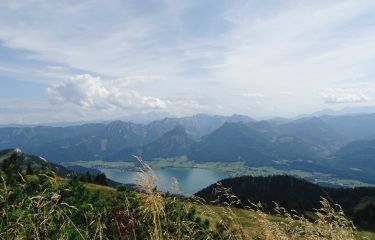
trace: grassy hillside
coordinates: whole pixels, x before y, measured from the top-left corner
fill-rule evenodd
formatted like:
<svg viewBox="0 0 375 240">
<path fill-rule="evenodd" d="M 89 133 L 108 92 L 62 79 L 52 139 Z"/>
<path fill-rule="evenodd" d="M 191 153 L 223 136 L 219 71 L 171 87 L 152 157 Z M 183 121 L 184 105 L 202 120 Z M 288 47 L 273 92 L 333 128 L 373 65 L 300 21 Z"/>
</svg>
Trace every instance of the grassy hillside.
<svg viewBox="0 0 375 240">
<path fill-rule="evenodd" d="M 195 208 L 196 206 L 198 216 L 208 219 L 210 223 L 210 229 L 215 230 L 215 226 L 221 222 L 229 213 L 238 225 L 245 233 L 251 239 L 257 239 L 259 236 L 259 231 L 263 226 L 258 222 L 257 222 L 260 215 L 266 221 L 270 224 L 288 224 L 289 218 L 275 215 L 266 214 L 268 215 L 262 215 L 261 213 L 246 209 L 240 208 L 229 208 L 221 206 L 204 204 L 194 204 Z M 375 239 L 375 232 L 363 231 L 354 231 L 354 239 Z M 266 228 L 262 230 L 265 232 L 269 232 L 272 228 Z M 276 235 L 274 239 L 281 239 L 282 239 L 280 235 L 279 238 Z M 321 238 L 314 238 L 317 239 L 328 239 L 321 236 Z"/>
<path fill-rule="evenodd" d="M 257 177 L 247 176 L 225 179 L 211 185 L 197 193 L 196 196 L 203 198 L 206 202 L 216 201 L 222 203 L 228 200 L 222 193 L 217 191 L 218 187 L 230 189 L 233 194 L 237 196 L 239 201 L 238 206 L 246 205 L 250 202 L 255 203 L 262 202 L 262 208 L 272 213 L 276 203 L 289 211 L 293 210 L 308 217 L 311 212 L 320 207 L 319 203 L 323 197 L 328 200 L 331 205 L 339 204 L 341 207 L 335 210 L 342 210 L 355 221 L 356 226 L 375 231 L 375 213 L 373 206 L 375 203 L 375 188 L 371 187 L 345 188 L 329 188 L 320 186 L 292 176 L 280 175 L 281 176 Z"/>
<path fill-rule="evenodd" d="M 278 208 L 278 215 L 271 216 L 263 212 L 259 205 L 255 210 L 233 208 L 239 200 L 224 189 L 218 189 L 229 201 L 220 206 L 209 205 L 197 199 L 182 199 L 178 197 L 156 191 L 157 178 L 146 164 L 143 165 L 144 169 L 140 176 L 140 192 L 135 192 L 121 185 L 116 189 L 91 183 L 83 183 L 76 179 L 66 179 L 56 176 L 50 168 L 20 169 L 17 161 L 10 161 L 2 164 L 0 175 L 0 212 L 3 218 L 0 224 L 0 239 L 153 239 L 157 240 L 164 239 L 280 239 L 363 239 L 364 234 L 371 234 L 356 232 L 350 221 L 344 217 L 343 213 L 334 211 L 327 201 L 322 201 L 323 206 L 315 215 L 319 217 L 313 222 L 299 216 L 290 215 L 281 208 Z M 175 191 L 178 194 L 178 184 L 174 183 Z"/>
</svg>

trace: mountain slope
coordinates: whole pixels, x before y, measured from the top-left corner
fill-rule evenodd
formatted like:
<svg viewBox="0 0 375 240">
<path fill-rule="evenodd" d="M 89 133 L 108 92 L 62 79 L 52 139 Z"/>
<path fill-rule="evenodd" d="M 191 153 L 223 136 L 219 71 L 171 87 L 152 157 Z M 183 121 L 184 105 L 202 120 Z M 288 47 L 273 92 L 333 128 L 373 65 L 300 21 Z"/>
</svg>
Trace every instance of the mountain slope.
<svg viewBox="0 0 375 240">
<path fill-rule="evenodd" d="M 358 178 L 363 180 L 367 182 L 375 183 L 375 140 L 361 140 L 359 141 L 354 141 L 346 145 L 339 150 L 333 157 L 329 159 L 328 163 L 332 166 L 350 175 L 354 175 Z"/>
<path fill-rule="evenodd" d="M 0 166 L 4 169 L 4 163 L 17 163 L 20 172 L 27 172 L 31 168 L 33 172 L 38 171 L 43 171 L 47 169 L 47 168 L 51 170 L 58 176 L 63 178 L 70 179 L 77 177 L 83 177 L 88 171 L 93 177 L 103 175 L 99 170 L 93 169 L 84 168 L 80 166 L 74 166 L 70 168 L 48 161 L 44 158 L 22 152 L 19 148 L 15 149 L 10 149 L 0 150 Z M 110 179 L 105 178 L 105 185 L 115 187 L 121 184 Z M 131 187 L 133 185 L 127 185 Z"/>
<path fill-rule="evenodd" d="M 269 121 L 254 121 L 248 117 L 239 115 L 225 116 L 199 114 L 190 117 L 178 118 L 168 118 L 145 125 L 121 121 L 65 127 L 14 127 L 0 128 L 0 148 L 14 148 L 18 147 L 32 154 L 45 157 L 59 163 L 81 160 L 89 161 L 94 160 L 109 160 L 114 161 L 131 159 L 132 154 L 142 155 L 147 160 L 158 158 L 175 157 L 184 155 L 198 163 L 207 162 L 228 162 L 241 161 L 251 167 L 258 167 L 269 166 L 283 170 L 295 169 L 310 172 L 328 173 L 332 175 L 369 182 L 375 182 L 374 168 L 372 158 L 374 154 L 371 149 L 372 144 L 365 141 L 348 144 L 335 154 L 336 150 L 348 141 L 343 135 L 348 135 L 352 138 L 364 136 L 365 132 L 369 137 L 375 130 L 370 126 L 374 125 L 375 115 L 369 115 L 338 117 L 308 118 L 285 122 Z M 354 137 L 351 132 L 336 132 L 346 126 L 351 126 L 359 131 Z M 347 125 L 352 121 L 352 125 Z"/>
<path fill-rule="evenodd" d="M 41 157 L 24 153 L 19 149 L 6 149 L 0 151 L 0 164 L 11 159 L 18 162 L 21 170 L 25 170 L 25 171 L 30 167 L 35 170 L 36 169 L 41 169 L 45 167 L 48 167 L 53 171 L 59 176 L 64 177 L 71 176 L 75 174 L 75 172 L 57 164 L 48 162 L 47 160 Z"/>
<path fill-rule="evenodd" d="M 132 159 L 132 155 L 142 156 L 143 159 L 147 160 L 151 160 L 155 158 L 175 157 L 176 156 L 186 155 L 192 145 L 194 141 L 190 139 L 184 128 L 180 126 L 178 126 L 166 133 L 158 139 L 144 146 L 140 147 L 126 148 L 122 150 L 114 155 L 107 158 L 107 160 L 117 161 L 122 160 L 127 160 Z"/>
<path fill-rule="evenodd" d="M 296 138 L 292 136 L 284 135 L 277 135 L 266 133 L 262 130 L 255 129 L 243 123 L 225 123 L 224 125 L 209 135 L 205 137 L 199 142 L 194 145 L 189 155 L 190 158 L 199 162 L 211 161 L 218 162 L 223 162 L 244 161 L 250 166 L 272 165 L 277 160 L 312 160 L 317 157 L 312 149 Z"/>
<path fill-rule="evenodd" d="M 359 188 L 349 188 L 341 189 L 325 188 L 301 179 L 290 176 L 276 176 L 262 177 L 242 176 L 244 177 L 230 178 L 219 181 L 220 186 L 230 190 L 231 194 L 237 195 L 243 204 L 248 205 L 249 201 L 253 203 L 261 202 L 266 209 L 271 210 L 275 207 L 274 202 L 277 202 L 279 206 L 283 207 L 290 210 L 296 210 L 300 212 L 311 211 L 320 207 L 319 204 L 322 196 L 333 203 L 339 203 L 346 213 L 353 216 L 361 209 L 370 204 L 375 203 L 375 187 Z M 208 202 L 219 200 L 219 202 L 223 202 L 227 200 L 221 193 L 215 190 L 219 187 L 216 183 L 194 194 L 202 198 Z M 375 220 L 375 214 L 372 219 Z"/>
<path fill-rule="evenodd" d="M 67 127 L 48 127 L 44 126 L 30 127 L 12 127 L 0 128 L 0 149 L 13 148 L 19 148 L 23 149 L 28 152 L 32 149 L 41 146 L 48 143 L 59 141 L 64 139 L 77 137 L 91 134 L 95 134 L 103 129 L 106 126 L 103 124 L 86 124 L 82 125 Z"/>
<path fill-rule="evenodd" d="M 352 115 L 346 116 L 326 116 L 320 118 L 335 131 L 350 140 L 358 140 L 373 136 L 375 136 L 375 113 L 371 114 Z"/>
<path fill-rule="evenodd" d="M 226 122 L 237 122 L 242 121 L 251 122 L 253 120 L 246 116 L 237 115 L 229 116 L 222 116 L 199 114 L 193 116 L 181 118 L 167 118 L 163 120 L 155 121 L 146 125 L 120 121 L 116 121 L 108 123 L 88 124 L 66 127 L 12 127 L 0 128 L 0 149 L 11 148 L 20 148 L 32 154 L 44 156 L 57 162 L 65 162 L 81 160 L 88 160 L 103 159 L 112 156 L 125 148 L 139 147 L 144 146 L 156 140 L 168 132 L 179 126 L 184 127 L 189 136 L 197 139 L 215 130 Z"/>
<path fill-rule="evenodd" d="M 90 133 L 45 144 L 31 150 L 32 153 L 44 156 L 55 161 L 64 162 L 82 160 L 89 160 L 102 159 L 119 151 L 124 148 L 129 147 L 141 146 L 161 136 L 150 135 L 145 128 L 144 125 L 136 124 L 128 122 L 115 121 L 108 124 L 106 124 L 98 131 Z"/>
<path fill-rule="evenodd" d="M 317 147 L 317 150 L 332 152 L 338 149 L 346 143 L 347 143 L 347 139 L 335 131 L 328 125 L 319 118 L 313 117 L 314 118 L 303 119 L 285 124 L 279 125 L 278 128 L 282 133 L 295 136 L 299 138 L 307 144 Z"/>
</svg>

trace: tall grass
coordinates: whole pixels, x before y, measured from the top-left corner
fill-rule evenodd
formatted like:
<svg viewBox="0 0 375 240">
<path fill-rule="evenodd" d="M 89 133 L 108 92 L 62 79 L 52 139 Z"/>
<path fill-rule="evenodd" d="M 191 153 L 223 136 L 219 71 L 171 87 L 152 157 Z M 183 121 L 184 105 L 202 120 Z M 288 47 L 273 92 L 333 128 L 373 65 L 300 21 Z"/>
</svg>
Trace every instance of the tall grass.
<svg viewBox="0 0 375 240">
<path fill-rule="evenodd" d="M 275 209 L 276 214 L 272 216 L 265 211 L 260 203 L 255 204 L 250 202 L 245 206 L 238 197 L 231 193 L 230 189 L 224 187 L 218 182 L 213 194 L 218 198 L 210 203 L 215 205 L 222 204 L 214 207 L 215 211 L 208 205 L 203 204 L 207 210 L 203 213 L 208 216 L 217 215 L 212 219 L 217 219 L 219 227 L 216 227 L 219 233 L 227 239 L 250 239 L 273 240 L 298 240 L 302 239 L 311 240 L 329 239 L 334 240 L 347 240 L 356 239 L 356 229 L 351 221 L 346 218 L 344 213 L 339 205 L 332 206 L 327 199 L 322 198 L 321 202 L 321 208 L 314 211 L 317 218 L 316 222 L 309 220 L 295 211 L 288 211 L 284 208 L 280 207 L 275 202 Z M 244 223 L 252 223 L 252 228 L 250 232 L 244 228 Z M 244 209 L 239 213 L 236 208 Z"/>
<path fill-rule="evenodd" d="M 59 201 L 61 196 L 58 191 L 53 191 L 48 186 L 53 183 L 55 178 L 44 174 L 40 174 L 39 177 L 43 179 L 44 184 L 37 186 L 38 195 L 27 195 L 28 189 L 27 181 L 20 175 L 22 180 L 16 187 L 8 186 L 6 180 L 1 176 L 2 184 L 0 203 L 0 205 L 5 207 L 0 211 L 4 220 L 5 218 L 5 231 L 0 233 L 0 239 L 46 239 L 55 232 L 59 232 L 63 233 L 65 228 L 74 229 L 76 230 L 74 234 L 79 238 L 86 239 L 82 233 L 75 225 L 69 216 L 75 208 L 64 202 Z M 20 198 L 20 201 L 13 201 L 17 193 Z M 8 202 L 12 200 L 12 205 Z"/>
<path fill-rule="evenodd" d="M 206 229 L 191 228 L 190 236 L 181 236 L 181 228 L 196 224 L 193 221 L 185 222 L 178 218 L 176 222 L 177 235 L 171 236 L 167 234 L 161 223 L 163 218 L 167 218 L 166 206 L 166 199 L 165 195 L 157 190 L 157 182 L 158 178 L 150 167 L 139 158 L 137 157 L 142 166 L 139 184 L 142 190 L 143 194 L 140 195 L 143 202 L 142 208 L 145 219 L 152 219 L 153 226 L 149 231 L 149 239 L 155 240 L 164 239 L 193 239 L 194 233 L 199 232 L 204 234 L 204 239 L 229 239 L 244 240 L 251 239 L 274 240 L 294 239 L 319 240 L 319 239 L 346 240 L 355 239 L 356 230 L 353 224 L 345 216 L 339 205 L 333 206 L 326 199 L 322 198 L 321 202 L 321 208 L 316 210 L 315 215 L 319 218 L 313 222 L 298 214 L 294 211 L 288 211 L 275 203 L 275 213 L 279 217 L 277 221 L 264 211 L 261 204 L 248 203 L 248 205 L 244 205 L 237 196 L 231 193 L 230 189 L 225 188 L 221 184 L 217 184 L 214 195 L 218 196 L 217 200 L 206 204 L 202 199 L 193 197 L 188 201 L 183 201 L 175 197 L 171 198 L 180 205 L 183 205 L 185 210 L 192 206 L 200 206 L 202 216 L 216 220 L 211 227 L 211 231 Z M 255 229 L 249 231 L 245 228 L 243 223 L 247 221 L 252 222 Z M 236 210 L 239 207 L 247 210 L 241 212 L 240 216 Z M 174 186 L 179 185 L 174 180 Z"/>
<path fill-rule="evenodd" d="M 160 192 L 157 188 L 158 178 L 150 166 L 137 157 L 141 165 L 138 183 L 140 189 L 139 193 L 125 192 L 120 199 L 114 192 L 112 199 L 106 199 L 107 202 L 111 201 L 110 207 L 102 207 L 99 212 L 95 203 L 78 206 L 74 206 L 65 201 L 75 194 L 74 188 L 65 189 L 57 186 L 56 177 L 49 174 L 40 174 L 24 179 L 21 174 L 21 181 L 15 186 L 8 185 L 5 178 L 1 176 L 0 201 L 2 221 L 0 225 L 0 239 L 136 239 L 165 240 L 169 239 L 184 240 L 192 239 L 203 240 L 246 240 L 250 239 L 269 240 L 305 239 L 310 240 L 347 240 L 356 239 L 356 230 L 351 221 L 347 219 L 339 206 L 333 206 L 325 199 L 321 199 L 321 208 L 315 211 L 318 220 L 312 222 L 293 211 L 289 211 L 275 204 L 276 216 L 271 216 L 263 210 L 261 204 L 244 203 L 228 189 L 219 184 L 215 189 L 215 195 L 219 196 L 217 200 L 209 203 L 195 197 L 184 199 L 178 196 L 179 190 L 178 182 L 174 179 L 173 190 L 178 195 L 171 195 Z M 31 195 L 29 187 L 34 176 L 40 180 Z M 18 202 L 11 199 L 16 190 L 21 197 Z"/>
</svg>

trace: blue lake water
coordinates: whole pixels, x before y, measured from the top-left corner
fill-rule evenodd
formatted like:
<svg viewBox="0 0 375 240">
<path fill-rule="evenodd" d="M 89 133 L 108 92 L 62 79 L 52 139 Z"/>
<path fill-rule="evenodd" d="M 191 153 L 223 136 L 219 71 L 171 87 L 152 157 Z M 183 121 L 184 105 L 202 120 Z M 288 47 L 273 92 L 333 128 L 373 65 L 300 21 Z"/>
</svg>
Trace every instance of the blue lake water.
<svg viewBox="0 0 375 240">
<path fill-rule="evenodd" d="M 205 169 L 195 168 L 165 168 L 161 169 L 153 170 L 158 177 L 158 187 L 161 191 L 168 192 L 174 192 L 172 186 L 174 177 L 178 181 L 180 190 L 180 194 L 187 195 L 185 196 L 191 195 L 217 181 L 228 177 L 229 175 L 224 172 L 218 172 Z M 115 181 L 122 183 L 137 183 L 137 179 L 139 179 L 139 173 L 135 171 L 131 171 L 116 169 L 101 169 L 101 171 L 105 173 L 107 177 Z"/>
</svg>

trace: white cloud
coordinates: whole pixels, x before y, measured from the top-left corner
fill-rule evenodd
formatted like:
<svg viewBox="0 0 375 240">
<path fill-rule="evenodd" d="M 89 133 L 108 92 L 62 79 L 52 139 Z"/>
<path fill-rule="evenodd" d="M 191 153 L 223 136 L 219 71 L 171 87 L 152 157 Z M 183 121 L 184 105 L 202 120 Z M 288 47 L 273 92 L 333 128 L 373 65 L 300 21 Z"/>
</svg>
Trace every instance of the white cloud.
<svg viewBox="0 0 375 240">
<path fill-rule="evenodd" d="M 279 94 L 285 96 L 293 96 L 296 94 L 294 92 L 290 91 L 280 91 Z"/>
<path fill-rule="evenodd" d="M 325 102 L 329 104 L 333 104 L 354 103 L 360 103 L 367 102 L 371 99 L 370 98 L 366 93 L 366 91 L 364 91 L 356 89 L 346 89 L 340 88 L 334 89 L 330 88 L 320 93 Z"/>
<path fill-rule="evenodd" d="M 375 104 L 375 96 L 366 92 L 325 93 L 325 102 L 317 93 L 329 87 L 346 89 L 342 79 L 347 79 L 358 89 L 358 77 L 363 81 L 373 81 L 375 75 L 373 70 L 375 51 L 375 1 L 367 0 L 360 1 L 344 0 L 322 1 L 278 1 L 273 4 L 268 4 L 262 1 L 218 1 L 211 7 L 201 1 L 160 1 L 156 4 L 145 4 L 141 1 L 82 1 L 70 5 L 63 1 L 13 0 L 0 2 L 0 50 L 5 49 L 4 57 L 0 59 L 0 73 L 23 81 L 32 81 L 50 86 L 56 83 L 49 91 L 50 98 L 56 102 L 68 102 L 80 109 L 132 109 L 165 107 L 173 114 L 185 113 L 191 114 L 197 111 L 216 111 L 228 114 L 238 112 L 255 116 L 276 115 L 289 116 L 319 110 L 334 102 L 346 104 L 365 101 L 369 104 Z M 88 84 L 85 80 L 71 80 L 61 83 L 61 79 L 80 73 L 99 75 L 112 81 L 94 80 Z M 187 92 L 187 97 L 179 102 L 171 96 L 178 96 Z M 74 93 L 65 93 L 70 88 Z M 171 103 L 160 99 L 171 99 Z"/>
<path fill-rule="evenodd" d="M 81 75 L 77 75 L 58 85 L 47 89 L 48 96 L 53 103 L 71 103 L 79 106 L 86 110 L 115 110 L 119 108 L 122 109 L 161 109 L 166 108 L 167 102 L 155 97 L 142 95 L 136 91 L 124 88 L 125 84 L 121 84 L 121 80 L 109 81 L 105 82 L 100 79 L 100 77 L 94 77 L 88 74 Z"/>
<path fill-rule="evenodd" d="M 366 80 L 373 80 L 373 73 L 370 67 L 374 60 L 375 52 L 375 36 L 374 19 L 366 15 L 375 7 L 374 2 L 368 1 L 338 1 L 322 2 L 301 1 L 297 4 L 292 1 L 285 1 L 286 5 L 273 7 L 271 14 L 256 15 L 251 1 L 248 5 L 240 6 L 237 12 L 228 14 L 229 18 L 233 23 L 233 31 L 228 35 L 223 53 L 224 57 L 223 68 L 211 69 L 210 74 L 220 82 L 220 89 L 214 90 L 221 96 L 229 92 L 238 92 L 248 89 L 265 94 L 268 98 L 263 100 L 264 105 L 261 110 L 247 111 L 251 114 L 287 115 L 290 111 L 291 115 L 325 108 L 329 101 L 321 102 L 316 93 L 330 86 L 337 88 L 343 87 L 341 81 L 348 78 L 353 79 L 352 84 L 357 85 L 357 76 L 365 76 Z M 347 93 L 338 98 L 331 97 L 331 102 L 338 101 L 348 103 L 369 101 L 367 94 Z M 287 94 L 274 94 L 277 92 L 294 92 L 293 97 L 286 97 Z M 242 102 L 236 104 L 243 106 L 247 106 Z M 357 20 L 362 16 L 362 21 Z"/>
<path fill-rule="evenodd" d="M 258 92 L 254 92 L 256 93 L 243 93 L 243 96 L 247 98 L 254 99 L 260 99 L 265 97 L 265 94 Z"/>
</svg>

